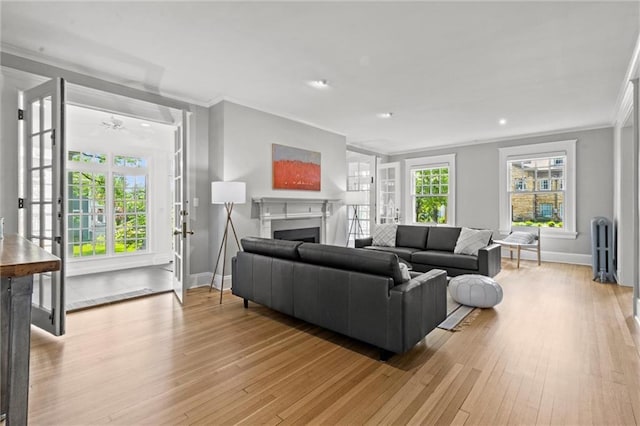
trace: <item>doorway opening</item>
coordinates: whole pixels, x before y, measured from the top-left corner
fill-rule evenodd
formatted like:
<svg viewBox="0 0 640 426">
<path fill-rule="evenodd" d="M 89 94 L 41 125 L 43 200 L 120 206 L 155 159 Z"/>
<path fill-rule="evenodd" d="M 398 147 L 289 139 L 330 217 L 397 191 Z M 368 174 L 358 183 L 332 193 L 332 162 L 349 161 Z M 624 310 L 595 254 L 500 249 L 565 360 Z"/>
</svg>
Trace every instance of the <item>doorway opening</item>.
<svg viewBox="0 0 640 426">
<path fill-rule="evenodd" d="M 61 153 L 53 156 L 52 139 L 46 136 L 51 125 L 52 97 L 47 97 L 34 101 L 21 101 L 26 109 L 25 134 L 20 164 L 21 188 L 28 205 L 43 204 L 42 208 L 31 208 L 28 216 L 22 210 L 19 215 L 21 233 L 30 237 L 41 228 L 50 233 L 53 221 L 54 179 L 51 162 L 60 155 L 58 162 L 62 178 L 59 188 L 63 230 L 59 245 L 64 264 L 63 273 L 64 291 L 58 290 L 68 311 L 161 292 L 171 291 L 174 287 L 173 265 L 174 253 L 173 220 L 174 188 L 174 146 L 176 133 L 183 115 L 182 111 L 73 84 L 66 84 L 61 125 L 64 141 Z M 40 285 L 34 286 L 33 298 L 51 311 L 54 287 L 50 277 L 42 275 Z M 43 239 L 45 249 L 51 251 L 53 235 Z"/>
<path fill-rule="evenodd" d="M 66 110 L 66 208 L 65 212 L 67 228 L 66 251 L 66 309 L 71 310 L 172 290 L 172 260 L 171 209 L 173 186 L 172 145 L 174 140 L 175 126 L 130 115 L 124 115 L 76 104 L 68 104 Z"/>
</svg>

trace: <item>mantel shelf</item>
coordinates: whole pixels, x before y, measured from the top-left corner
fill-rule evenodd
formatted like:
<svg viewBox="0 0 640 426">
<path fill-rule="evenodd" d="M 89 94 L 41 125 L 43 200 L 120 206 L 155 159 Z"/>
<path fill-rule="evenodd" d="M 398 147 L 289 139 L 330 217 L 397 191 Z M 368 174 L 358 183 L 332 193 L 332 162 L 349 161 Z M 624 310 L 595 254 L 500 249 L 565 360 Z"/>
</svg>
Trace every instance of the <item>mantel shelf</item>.
<svg viewBox="0 0 640 426">
<path fill-rule="evenodd" d="M 329 203 L 333 204 L 345 202 L 341 199 L 312 198 L 283 197 L 253 197 L 252 200 L 254 203 L 261 204 L 280 204 L 284 203 L 289 204 L 319 204 Z"/>
</svg>

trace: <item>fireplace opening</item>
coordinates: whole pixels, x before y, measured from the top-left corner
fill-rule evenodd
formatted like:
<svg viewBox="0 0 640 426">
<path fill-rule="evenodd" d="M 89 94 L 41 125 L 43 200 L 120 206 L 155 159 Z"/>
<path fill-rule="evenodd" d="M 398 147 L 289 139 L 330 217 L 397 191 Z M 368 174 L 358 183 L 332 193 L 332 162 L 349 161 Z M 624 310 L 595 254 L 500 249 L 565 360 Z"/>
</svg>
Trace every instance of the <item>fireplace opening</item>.
<svg viewBox="0 0 640 426">
<path fill-rule="evenodd" d="M 304 228 L 294 229 L 275 231 L 273 233 L 273 238 L 276 239 L 307 242 L 316 243 L 320 243 L 320 227 L 313 227 L 311 228 Z"/>
</svg>

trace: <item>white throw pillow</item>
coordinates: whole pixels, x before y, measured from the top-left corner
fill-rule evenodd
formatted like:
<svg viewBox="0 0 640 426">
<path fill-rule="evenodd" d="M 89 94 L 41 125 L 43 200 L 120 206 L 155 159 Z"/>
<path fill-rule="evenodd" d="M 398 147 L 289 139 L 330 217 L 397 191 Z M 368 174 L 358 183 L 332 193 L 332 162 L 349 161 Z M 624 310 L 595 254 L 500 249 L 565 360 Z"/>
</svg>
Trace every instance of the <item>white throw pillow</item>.
<svg viewBox="0 0 640 426">
<path fill-rule="evenodd" d="M 530 244 L 534 243 L 536 237 L 533 233 L 520 231 L 514 231 L 503 240 L 503 241 L 511 243 L 520 244 Z"/>
<path fill-rule="evenodd" d="M 372 245 L 375 246 L 391 247 L 395 247 L 396 238 L 397 224 L 382 224 L 376 226 L 372 238 Z"/>
<path fill-rule="evenodd" d="M 402 281 L 405 282 L 409 281 L 411 278 L 410 272 L 407 265 L 405 263 L 401 262 L 399 262 L 399 266 L 402 277 Z"/>
<path fill-rule="evenodd" d="M 458 238 L 454 251 L 455 254 L 460 254 L 477 255 L 479 249 L 487 246 L 490 240 L 492 234 L 492 230 L 476 230 L 464 227 L 463 227 Z"/>
</svg>

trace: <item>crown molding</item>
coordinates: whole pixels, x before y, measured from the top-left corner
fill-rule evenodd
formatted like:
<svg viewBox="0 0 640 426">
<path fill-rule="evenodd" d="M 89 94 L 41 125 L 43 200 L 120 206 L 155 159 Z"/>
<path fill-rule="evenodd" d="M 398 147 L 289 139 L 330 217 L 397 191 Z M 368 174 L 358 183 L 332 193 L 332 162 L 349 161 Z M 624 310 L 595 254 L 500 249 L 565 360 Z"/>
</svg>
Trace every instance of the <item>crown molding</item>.
<svg viewBox="0 0 640 426">
<path fill-rule="evenodd" d="M 470 146 L 474 146 L 492 143 L 511 141 L 515 141 L 532 138 L 559 135 L 567 133 L 571 133 L 594 130 L 604 129 L 613 127 L 611 123 L 604 123 L 590 126 L 581 126 L 570 128 L 558 129 L 550 131 L 518 134 L 503 137 L 482 139 L 450 144 L 442 144 L 425 148 L 419 148 L 402 151 L 397 151 L 386 155 L 394 156 L 401 155 L 412 154 L 431 151 Z"/>
<path fill-rule="evenodd" d="M 324 131 L 338 135 L 346 138 L 346 134 L 327 127 L 321 126 L 315 123 L 302 119 L 291 114 L 277 112 L 240 99 L 228 96 L 219 96 L 210 101 L 207 107 L 210 107 L 223 101 L 231 103 L 248 108 L 252 109 L 275 116 L 300 123 Z"/>
</svg>

